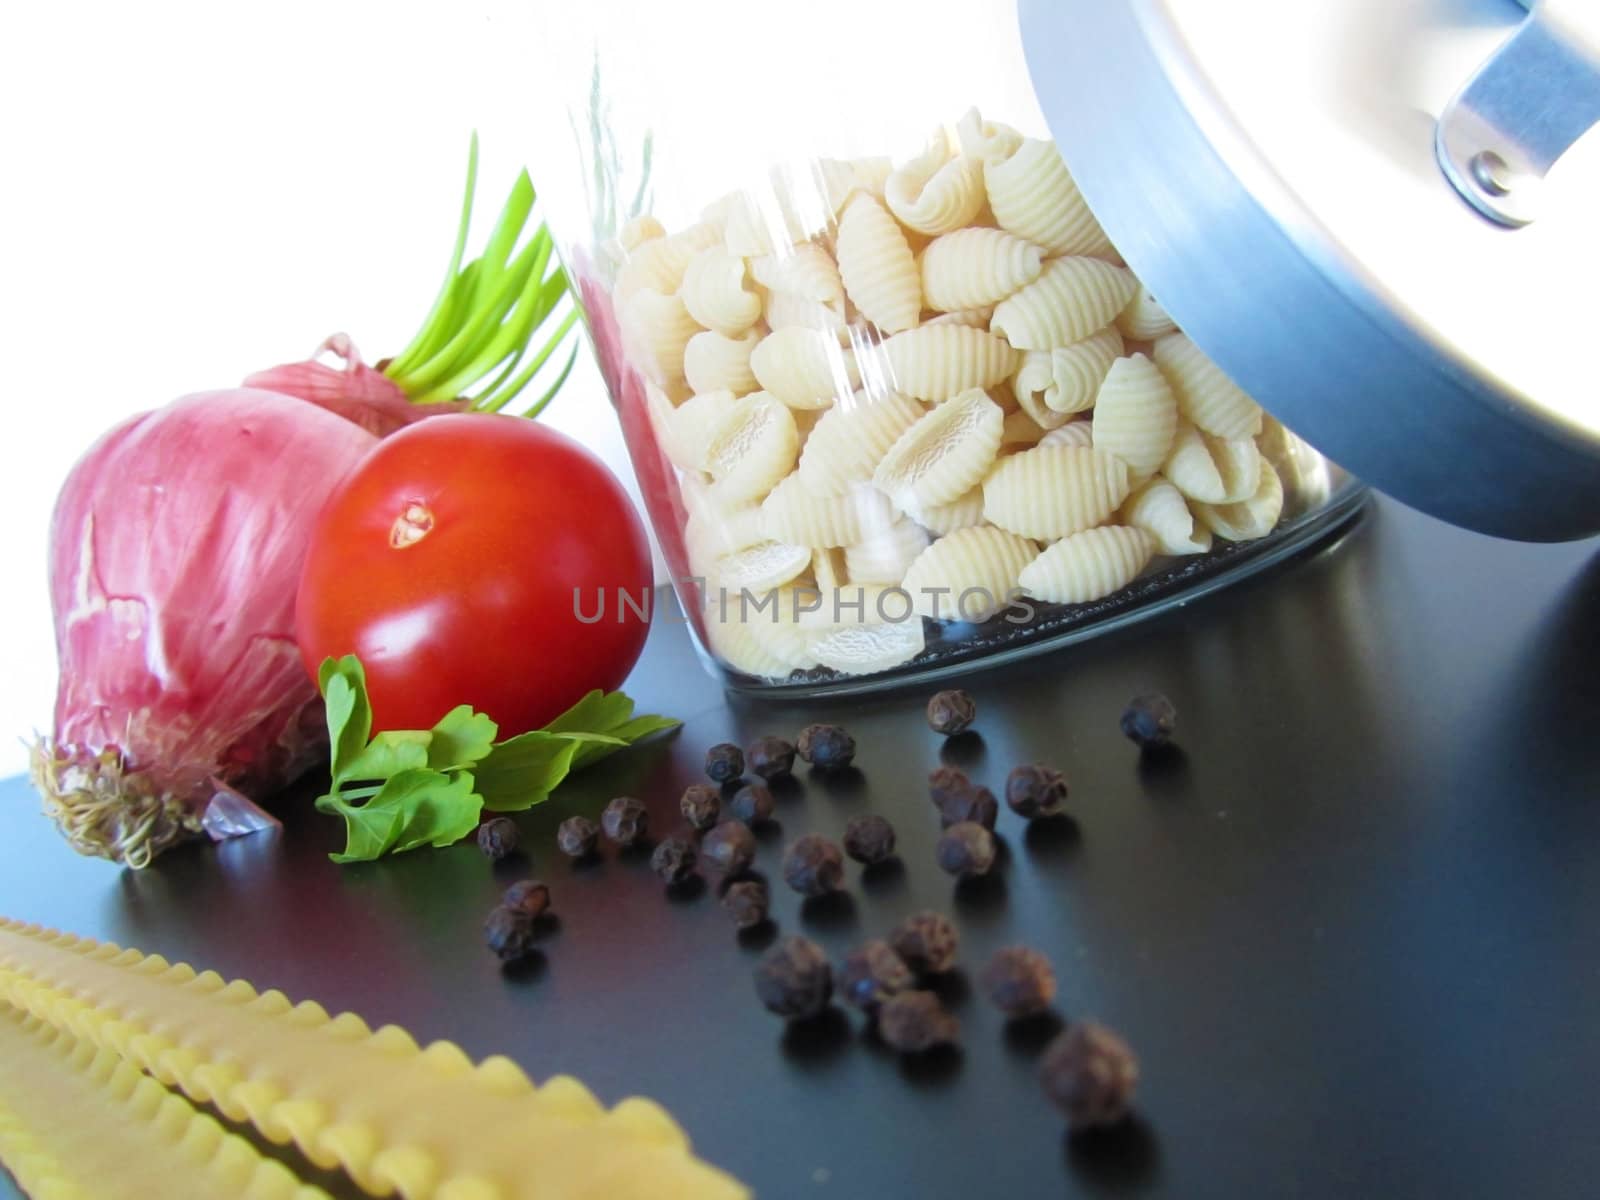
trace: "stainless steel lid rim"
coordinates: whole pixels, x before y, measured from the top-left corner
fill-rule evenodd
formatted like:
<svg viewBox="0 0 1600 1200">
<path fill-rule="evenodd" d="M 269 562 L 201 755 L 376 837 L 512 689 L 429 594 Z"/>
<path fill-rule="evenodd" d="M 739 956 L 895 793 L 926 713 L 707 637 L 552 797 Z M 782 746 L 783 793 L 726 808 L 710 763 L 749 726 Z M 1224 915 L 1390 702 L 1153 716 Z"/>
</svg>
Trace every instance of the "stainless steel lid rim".
<svg viewBox="0 0 1600 1200">
<path fill-rule="evenodd" d="M 1249 391 L 1327 456 L 1404 502 L 1467 528 L 1525 540 L 1552 541 L 1583 537 L 1600 529 L 1600 461 L 1592 437 L 1542 422 L 1507 392 L 1488 383 L 1425 333 L 1399 319 L 1382 288 L 1351 264 L 1236 128 L 1180 44 L 1157 0 L 1132 0 L 1110 5 L 1018 0 L 1024 45 L 1043 108 L 1091 206 L 1130 264 L 1191 336 Z M 1113 119 L 1122 130 L 1137 130 L 1147 152 L 1128 153 L 1127 139 L 1102 136 Z M 1243 305 L 1216 303 L 1227 296 L 1248 298 Z"/>
</svg>

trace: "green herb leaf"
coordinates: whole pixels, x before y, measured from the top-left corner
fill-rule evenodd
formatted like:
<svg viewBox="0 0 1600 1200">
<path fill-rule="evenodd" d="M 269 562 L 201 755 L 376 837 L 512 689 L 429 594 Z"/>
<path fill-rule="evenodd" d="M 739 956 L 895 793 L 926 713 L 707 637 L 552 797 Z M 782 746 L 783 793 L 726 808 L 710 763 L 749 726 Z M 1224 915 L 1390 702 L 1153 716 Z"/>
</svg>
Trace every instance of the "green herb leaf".
<svg viewBox="0 0 1600 1200">
<path fill-rule="evenodd" d="M 370 743 L 348 761 L 340 774 L 340 782 L 379 781 L 387 780 L 401 771 L 429 766 L 431 734 L 419 731 L 386 731 L 375 735 Z"/>
<path fill-rule="evenodd" d="M 498 812 L 522 810 L 542 802 L 569 773 L 575 753 L 583 743 L 577 738 L 540 731 L 531 731 L 498 744 L 478 765 L 474 773 L 486 810 Z"/>
<path fill-rule="evenodd" d="M 630 719 L 635 703 L 623 692 L 606 693 L 596 688 L 587 694 L 569 709 L 548 723 L 544 728 L 548 732 L 584 731 L 606 733 Z"/>
<path fill-rule="evenodd" d="M 319 667 L 319 685 L 324 697 L 330 744 L 331 774 L 336 782 L 345 778 L 350 763 L 358 757 L 367 744 L 371 726 L 371 711 L 367 699 L 363 666 L 355 655 L 347 655 L 338 659 L 326 658 Z"/>
<path fill-rule="evenodd" d="M 444 716 L 433 728 L 427 754 L 427 765 L 437 770 L 471 767 L 491 753 L 498 730 L 497 724 L 484 714 L 476 712 L 470 705 L 459 705 Z"/>
<path fill-rule="evenodd" d="M 334 862 L 370 861 L 386 853 L 400 853 L 426 845 L 442 847 L 460 840 L 477 826 L 484 800 L 475 791 L 470 772 L 447 773 L 425 769 L 409 769 L 393 775 L 373 797 L 359 807 L 341 803 L 338 810 L 347 824 L 347 850 L 331 856 Z"/>
<path fill-rule="evenodd" d="M 682 724 L 676 719 L 648 713 L 624 722 L 610 729 L 610 737 L 604 741 L 592 740 L 580 748 L 574 759 L 572 770 L 578 770 L 611 755 L 618 749 L 630 745 L 652 734 L 676 728 Z"/>
</svg>

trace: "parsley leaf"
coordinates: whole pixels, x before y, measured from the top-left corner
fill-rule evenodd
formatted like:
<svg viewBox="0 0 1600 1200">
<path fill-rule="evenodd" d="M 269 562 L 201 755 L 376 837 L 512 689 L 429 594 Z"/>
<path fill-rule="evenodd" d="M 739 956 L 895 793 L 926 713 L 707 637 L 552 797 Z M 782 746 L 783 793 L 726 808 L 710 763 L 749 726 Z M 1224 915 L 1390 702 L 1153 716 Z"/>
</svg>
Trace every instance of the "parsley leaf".
<svg viewBox="0 0 1600 1200">
<path fill-rule="evenodd" d="M 330 857 L 341 863 L 367 861 L 427 845 L 445 847 L 472 833 L 484 811 L 520 811 L 545 800 L 570 772 L 597 761 L 653 733 L 676 727 L 681 722 L 656 715 L 634 716 L 634 702 L 624 694 L 593 691 L 544 728 L 496 742 L 498 727 L 492 719 L 464 704 L 453 708 L 431 730 L 371 732 L 371 714 L 362 666 L 356 656 L 325 660 L 319 671 L 329 730 L 331 786 L 316 802 L 317 810 L 342 817 L 346 825 L 346 850 Z"/>
</svg>

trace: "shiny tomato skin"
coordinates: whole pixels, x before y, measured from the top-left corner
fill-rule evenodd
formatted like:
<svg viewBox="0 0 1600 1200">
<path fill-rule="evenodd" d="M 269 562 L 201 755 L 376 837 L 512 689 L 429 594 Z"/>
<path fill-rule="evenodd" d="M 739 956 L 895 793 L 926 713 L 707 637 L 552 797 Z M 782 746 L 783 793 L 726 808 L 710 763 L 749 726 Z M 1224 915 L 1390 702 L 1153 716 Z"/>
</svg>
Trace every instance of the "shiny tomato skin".
<svg viewBox="0 0 1600 1200">
<path fill-rule="evenodd" d="M 649 539 L 625 491 L 600 461 L 576 441 L 534 421 L 495 413 L 428 417 L 380 442 L 333 494 L 318 518 L 297 598 L 297 634 L 302 661 L 314 678 L 324 657 L 355 653 L 365 669 L 375 729 L 427 729 L 455 705 L 468 703 L 497 721 L 501 738 L 543 726 L 595 687 L 613 691 L 622 684 L 643 648 L 649 622 L 618 598 L 625 591 L 639 607 L 649 604 L 652 576 Z M 591 623 L 578 620 L 575 588 L 585 617 L 593 617 L 603 594 L 603 617 Z"/>
</svg>

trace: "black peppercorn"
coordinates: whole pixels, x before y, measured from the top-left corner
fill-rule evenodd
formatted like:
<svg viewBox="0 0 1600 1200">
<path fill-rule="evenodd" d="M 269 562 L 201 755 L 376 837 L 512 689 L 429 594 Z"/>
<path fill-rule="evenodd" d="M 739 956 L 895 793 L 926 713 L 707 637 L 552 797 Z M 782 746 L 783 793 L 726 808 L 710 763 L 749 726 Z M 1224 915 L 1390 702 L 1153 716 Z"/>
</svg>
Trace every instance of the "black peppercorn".
<svg viewBox="0 0 1600 1200">
<path fill-rule="evenodd" d="M 739 747 L 730 743 L 721 743 L 711 747 L 706 753 L 705 762 L 705 773 L 715 782 L 721 784 L 736 780 L 743 774 L 745 767 L 744 756 Z"/>
<path fill-rule="evenodd" d="M 804 936 L 792 935 L 783 939 L 765 955 L 755 972 L 756 991 L 763 1004 L 775 1014 L 792 1019 L 806 1018 L 820 1014 L 827 1006 L 832 994 L 832 971 L 826 955 L 818 944 Z"/>
<path fill-rule="evenodd" d="M 976 716 L 976 704 L 972 696 L 964 690 L 953 689 L 938 692 L 928 702 L 926 714 L 929 725 L 934 731 L 948 736 L 961 733 L 971 726 Z"/>
<path fill-rule="evenodd" d="M 519 829 L 513 820 L 505 817 L 496 817 L 482 824 L 477 830 L 477 843 L 479 848 L 486 857 L 498 861 L 508 856 L 517 850 L 520 839 Z"/>
<path fill-rule="evenodd" d="M 729 915 L 737 929 L 744 930 L 759 926 L 767 920 L 770 902 L 769 890 L 765 880 L 750 878 L 737 880 L 728 885 L 721 898 L 722 907 Z"/>
<path fill-rule="evenodd" d="M 748 825 L 755 825 L 770 819 L 775 809 L 775 800 L 770 790 L 764 784 L 752 783 L 740 788 L 729 801 L 729 811 L 734 817 Z"/>
<path fill-rule="evenodd" d="M 1060 772 L 1043 764 L 1017 766 L 1008 775 L 1005 788 L 1006 804 L 1018 815 L 1030 820 L 1057 813 L 1068 794 L 1068 785 Z"/>
<path fill-rule="evenodd" d="M 842 727 L 822 724 L 813 724 L 800 731 L 796 744 L 799 757 L 816 767 L 825 770 L 841 769 L 850 765 L 853 761 L 856 749 L 855 739 Z"/>
<path fill-rule="evenodd" d="M 721 800 L 717 789 L 701 784 L 694 784 L 685 789 L 680 800 L 680 810 L 687 823 L 696 830 L 706 831 L 716 824 L 721 810 Z"/>
<path fill-rule="evenodd" d="M 705 834 L 700 845 L 700 855 L 713 869 L 725 875 L 736 875 L 750 867 L 756 855 L 756 840 L 749 827 L 740 821 L 735 820 L 721 823 Z"/>
<path fill-rule="evenodd" d="M 950 826 L 941 836 L 936 849 L 937 860 L 942 870 L 962 878 L 985 876 L 992 868 L 996 857 L 996 847 L 993 835 L 981 825 L 972 821 L 964 821 Z"/>
<path fill-rule="evenodd" d="M 533 950 L 535 937 L 534 926 L 534 917 L 524 910 L 512 908 L 503 905 L 492 910 L 485 922 L 484 929 L 485 942 L 488 948 L 504 962 L 510 962 L 524 957 Z"/>
<path fill-rule="evenodd" d="M 646 836 L 648 828 L 648 813 L 641 801 L 631 797 L 617 797 L 608 803 L 602 813 L 601 824 L 607 838 L 624 848 L 634 846 Z"/>
<path fill-rule="evenodd" d="M 848 954 L 841 969 L 839 983 L 841 995 L 846 1002 L 868 1013 L 875 1012 L 888 997 L 914 988 L 915 977 L 908 966 L 886 941 L 873 938 Z"/>
<path fill-rule="evenodd" d="M 668 885 L 682 883 L 693 874 L 698 856 L 693 842 L 681 837 L 667 837 L 656 846 L 651 857 L 651 868 Z"/>
<path fill-rule="evenodd" d="M 502 906 L 527 913 L 530 917 L 537 918 L 548 909 L 550 902 L 550 894 L 548 886 L 540 881 L 529 879 L 512 884 L 504 893 L 502 899 Z"/>
<path fill-rule="evenodd" d="M 1161 693 L 1151 693 L 1138 696 L 1131 700 L 1121 716 L 1120 727 L 1123 734 L 1144 749 L 1164 746 L 1169 743 L 1175 728 L 1177 712 L 1171 700 Z"/>
<path fill-rule="evenodd" d="M 854 860 L 869 865 L 883 862 L 893 856 L 896 843 L 896 835 L 893 827 L 887 819 L 876 814 L 866 814 L 852 818 L 847 824 L 843 839 L 844 851 Z"/>
<path fill-rule="evenodd" d="M 940 766 L 929 774 L 929 797 L 940 812 L 941 822 L 946 827 L 964 821 L 975 822 L 991 830 L 995 827 L 998 813 L 998 802 L 989 789 L 975 784 L 958 768 Z"/>
<path fill-rule="evenodd" d="M 1041 1083 L 1048 1098 L 1065 1114 L 1073 1130 L 1115 1124 L 1128 1113 L 1139 1076 L 1138 1061 L 1129 1046 L 1115 1032 L 1092 1022 L 1078 1022 L 1059 1035 L 1047 1047 L 1041 1060 Z"/>
<path fill-rule="evenodd" d="M 750 770 L 759 777 L 769 781 L 777 777 L 791 773 L 796 755 L 796 747 L 785 739 L 770 735 L 759 738 L 747 748 L 746 757 Z"/>
<path fill-rule="evenodd" d="M 913 1054 L 925 1052 L 938 1046 L 955 1045 L 959 1041 L 960 1027 L 957 1018 L 947 1010 L 935 994 L 924 991 L 903 991 L 885 1000 L 877 1012 L 877 1029 L 884 1042 L 897 1051 Z"/>
<path fill-rule="evenodd" d="M 813 897 L 825 895 L 838 889 L 843 881 L 843 854 L 836 843 L 818 834 L 807 834 L 796 840 L 786 851 L 783 861 L 783 876 L 790 887 L 804 896 Z"/>
<path fill-rule="evenodd" d="M 562 821 L 557 832 L 557 845 L 561 852 L 574 859 L 581 858 L 593 853 L 598 842 L 599 830 L 593 821 L 583 816 L 573 816 Z"/>
<path fill-rule="evenodd" d="M 1009 1018 L 1020 1018 L 1047 1011 L 1056 996 L 1056 981 L 1050 964 L 1043 954 L 1028 948 L 1018 946 L 1001 949 L 992 956 L 980 975 L 981 986 L 992 1002 Z"/>
<path fill-rule="evenodd" d="M 956 929 L 947 917 L 931 911 L 923 911 L 908 918 L 892 931 L 888 940 L 893 948 L 917 975 L 924 976 L 946 972 L 954 965 L 959 939 Z"/>
</svg>

